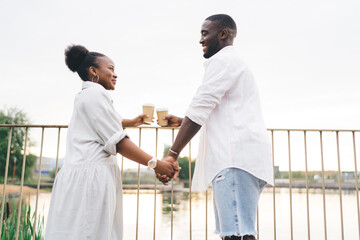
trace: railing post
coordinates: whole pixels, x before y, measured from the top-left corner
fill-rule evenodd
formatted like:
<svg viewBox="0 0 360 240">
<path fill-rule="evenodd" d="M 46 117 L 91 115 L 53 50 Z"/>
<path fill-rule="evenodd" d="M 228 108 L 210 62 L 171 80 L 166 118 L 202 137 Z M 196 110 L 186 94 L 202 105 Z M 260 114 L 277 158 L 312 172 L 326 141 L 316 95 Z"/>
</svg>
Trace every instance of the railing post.
<svg viewBox="0 0 360 240">
<path fill-rule="evenodd" d="M 37 191 L 36 198 L 35 213 L 34 224 L 33 239 L 35 240 L 36 228 L 37 216 L 38 206 L 38 202 L 40 187 L 41 176 L 42 162 L 43 147 L 44 139 L 44 132 L 45 128 L 43 126 L 42 131 L 41 143 L 40 156 L 39 165 L 38 176 Z"/>
<path fill-rule="evenodd" d="M 307 226 L 308 236 L 308 240 L 310 240 L 310 226 L 309 209 L 309 195 L 308 178 L 308 169 L 307 152 L 307 146 L 306 133 L 306 129 L 304 132 L 304 142 L 305 160 L 305 171 L 306 189 L 306 194 L 307 212 Z"/>
<path fill-rule="evenodd" d="M 26 127 L 25 137 L 24 144 L 24 151 L 23 158 L 22 171 L 21 180 L 20 193 L 20 197 L 18 209 L 17 223 L 16 230 L 15 239 L 18 240 L 19 236 L 19 231 L 21 211 L 22 202 L 23 194 L 24 175 L 25 171 L 26 161 L 27 141 L 28 137 L 28 127 Z"/>
<path fill-rule="evenodd" d="M 273 172 L 274 183 L 273 188 L 273 209 L 274 225 L 274 240 L 276 240 L 276 210 L 275 193 L 275 169 L 274 152 L 274 132 L 275 131 L 271 130 L 272 147 L 272 156 Z"/>
<path fill-rule="evenodd" d="M 157 239 L 156 238 L 156 205 L 157 189 L 157 178 L 155 174 L 154 187 L 154 218 L 153 235 L 153 240 Z M 156 128 L 156 137 L 155 152 L 155 156 L 157 159 L 158 151 L 158 128 Z"/>
<path fill-rule="evenodd" d="M 174 180 L 172 178 L 171 183 L 171 240 L 173 240 L 173 229 L 174 231 L 173 224 L 173 209 L 174 193 L 174 187 L 173 189 L 174 184 Z M 174 133 L 174 129 L 172 129 L 172 145 L 174 142 L 175 137 Z"/>
<path fill-rule="evenodd" d="M 342 197 L 342 191 L 341 184 L 342 178 L 341 174 L 340 161 L 340 157 L 339 140 L 339 131 L 336 131 L 336 137 L 337 149 L 338 167 L 338 176 L 339 190 L 340 210 L 341 228 L 341 232 L 342 240 L 344 240 L 344 235 L 343 218 L 343 214 Z"/>
<path fill-rule="evenodd" d="M 322 131 L 320 131 L 320 144 L 321 156 L 321 160 L 322 178 L 322 190 L 323 202 L 323 206 L 324 224 L 324 232 L 325 240 L 327 240 L 327 228 L 326 213 L 326 209 L 325 192 L 325 187 L 324 170 L 324 166 L 323 149 L 323 144 Z"/>
<path fill-rule="evenodd" d="M 137 207 L 136 224 L 136 240 L 138 240 L 138 233 L 139 217 L 139 196 L 140 192 L 139 194 L 140 186 L 140 164 L 138 164 L 138 177 L 137 182 L 138 180 L 137 185 Z M 139 148 L 141 148 L 141 130 L 143 129 L 139 128 Z"/>
<path fill-rule="evenodd" d="M 189 198 L 190 214 L 190 220 L 189 218 L 190 226 L 190 240 L 192 240 L 192 193 L 191 189 L 192 179 L 192 174 L 191 157 L 191 140 L 189 143 Z"/>
<path fill-rule="evenodd" d="M 291 236 L 291 240 L 293 240 L 293 224 L 292 207 L 292 182 L 291 165 L 291 152 L 290 135 L 290 131 L 288 130 L 288 148 L 289 170 L 289 188 L 290 206 L 290 218 Z"/>
<path fill-rule="evenodd" d="M 360 221 L 359 204 L 358 186 L 358 174 L 357 165 L 356 148 L 355 137 L 355 133 L 356 132 L 352 131 L 353 141 L 354 160 L 355 170 L 355 184 L 356 190 L 357 208 L 358 222 L 359 240 L 360 240 Z"/>
<path fill-rule="evenodd" d="M 55 174 L 54 178 L 56 178 L 58 171 L 58 166 L 59 154 L 60 142 L 60 138 L 61 128 L 58 128 L 58 138 L 57 147 L 56 162 Z"/>
</svg>

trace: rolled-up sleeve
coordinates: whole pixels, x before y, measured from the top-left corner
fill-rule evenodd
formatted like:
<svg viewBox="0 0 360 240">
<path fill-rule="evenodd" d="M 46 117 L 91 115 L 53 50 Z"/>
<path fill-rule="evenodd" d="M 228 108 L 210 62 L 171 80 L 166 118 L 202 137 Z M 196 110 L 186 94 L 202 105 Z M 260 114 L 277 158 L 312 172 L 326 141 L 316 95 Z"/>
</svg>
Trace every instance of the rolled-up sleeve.
<svg viewBox="0 0 360 240">
<path fill-rule="evenodd" d="M 206 67 L 203 81 L 200 87 L 199 87 L 195 96 L 192 100 L 185 114 L 189 118 L 194 122 L 200 125 L 204 125 L 209 116 L 213 110 L 221 101 L 226 92 L 230 89 L 235 79 L 229 76 L 229 65 L 220 59 L 214 59 L 210 61 Z"/>
<path fill-rule="evenodd" d="M 116 144 L 122 140 L 123 138 L 128 137 L 127 133 L 123 129 L 122 124 L 122 120 L 119 114 L 115 110 L 111 101 L 110 97 L 106 95 L 108 93 L 99 92 L 95 94 L 97 95 L 92 102 L 92 106 L 88 109 L 91 109 L 93 118 L 93 126 L 96 133 L 104 146 L 103 150 L 112 155 L 116 155 Z"/>
</svg>

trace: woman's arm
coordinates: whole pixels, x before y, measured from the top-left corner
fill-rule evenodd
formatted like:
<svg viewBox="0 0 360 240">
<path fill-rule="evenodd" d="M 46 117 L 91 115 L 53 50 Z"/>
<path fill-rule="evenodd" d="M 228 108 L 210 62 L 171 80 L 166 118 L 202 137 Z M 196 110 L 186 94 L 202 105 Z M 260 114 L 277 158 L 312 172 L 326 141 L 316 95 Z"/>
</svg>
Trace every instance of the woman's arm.
<svg viewBox="0 0 360 240">
<path fill-rule="evenodd" d="M 152 156 L 142 150 L 127 137 L 124 137 L 116 146 L 116 151 L 122 155 L 127 158 L 143 165 L 147 166 L 148 161 L 152 159 Z M 167 162 L 157 160 L 157 166 L 153 169 L 156 171 L 154 172 L 162 175 L 166 175 L 170 178 L 172 178 L 175 172 L 179 170 L 176 164 L 174 164 Z"/>
<path fill-rule="evenodd" d="M 122 125 L 124 128 L 127 127 L 135 127 L 143 124 L 148 125 L 150 124 L 145 122 L 144 121 L 144 117 L 145 117 L 149 116 L 145 114 L 142 114 L 138 116 L 133 119 L 123 119 L 122 121 Z"/>
</svg>

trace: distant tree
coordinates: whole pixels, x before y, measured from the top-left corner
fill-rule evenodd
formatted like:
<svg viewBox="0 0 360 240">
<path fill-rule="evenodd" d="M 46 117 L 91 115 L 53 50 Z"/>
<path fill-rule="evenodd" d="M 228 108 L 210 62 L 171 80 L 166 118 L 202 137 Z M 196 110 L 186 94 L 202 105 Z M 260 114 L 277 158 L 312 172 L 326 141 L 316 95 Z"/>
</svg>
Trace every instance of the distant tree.
<svg viewBox="0 0 360 240">
<path fill-rule="evenodd" d="M 16 165 L 15 174 L 16 178 L 20 179 L 21 177 L 23 160 L 24 148 L 25 128 L 15 127 L 12 131 L 12 137 L 10 150 L 10 154 L 8 174 L 8 178 L 12 177 L 14 166 L 14 161 L 16 157 Z M 20 110 L 16 108 L 11 108 L 4 110 L 0 110 L 0 124 L 28 124 L 29 121 L 25 113 Z M 0 177 L 3 181 L 5 174 L 6 161 L 8 145 L 9 133 L 10 129 L 7 127 L 1 127 L 0 130 Z M 33 169 L 35 165 L 36 161 L 36 156 L 31 154 L 26 156 L 26 162 L 24 178 L 27 179 L 31 177 Z M 29 138 L 28 141 L 29 144 Z"/>
<path fill-rule="evenodd" d="M 179 157 L 178 160 L 179 165 L 181 168 L 180 172 L 179 173 L 179 179 L 182 180 L 189 180 L 189 159 L 186 155 L 185 157 Z M 193 176 L 195 165 L 195 161 L 191 161 L 191 176 Z M 170 148 L 169 146 L 168 146 L 164 148 L 164 152 L 163 156 L 164 158 L 167 154 Z"/>
</svg>

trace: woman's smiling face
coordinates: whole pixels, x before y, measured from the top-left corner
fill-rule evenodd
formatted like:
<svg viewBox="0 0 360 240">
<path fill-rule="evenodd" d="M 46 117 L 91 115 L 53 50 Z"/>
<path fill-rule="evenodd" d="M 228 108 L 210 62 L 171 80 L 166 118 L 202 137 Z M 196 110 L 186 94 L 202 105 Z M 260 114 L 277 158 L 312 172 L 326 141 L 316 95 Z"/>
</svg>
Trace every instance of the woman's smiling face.
<svg viewBox="0 0 360 240">
<path fill-rule="evenodd" d="M 98 77 L 98 81 L 94 80 L 94 82 L 96 82 L 101 85 L 107 90 L 114 90 L 115 88 L 117 76 L 115 72 L 115 65 L 113 61 L 109 58 L 105 56 L 97 58 L 97 67 L 93 67 Z"/>
</svg>

